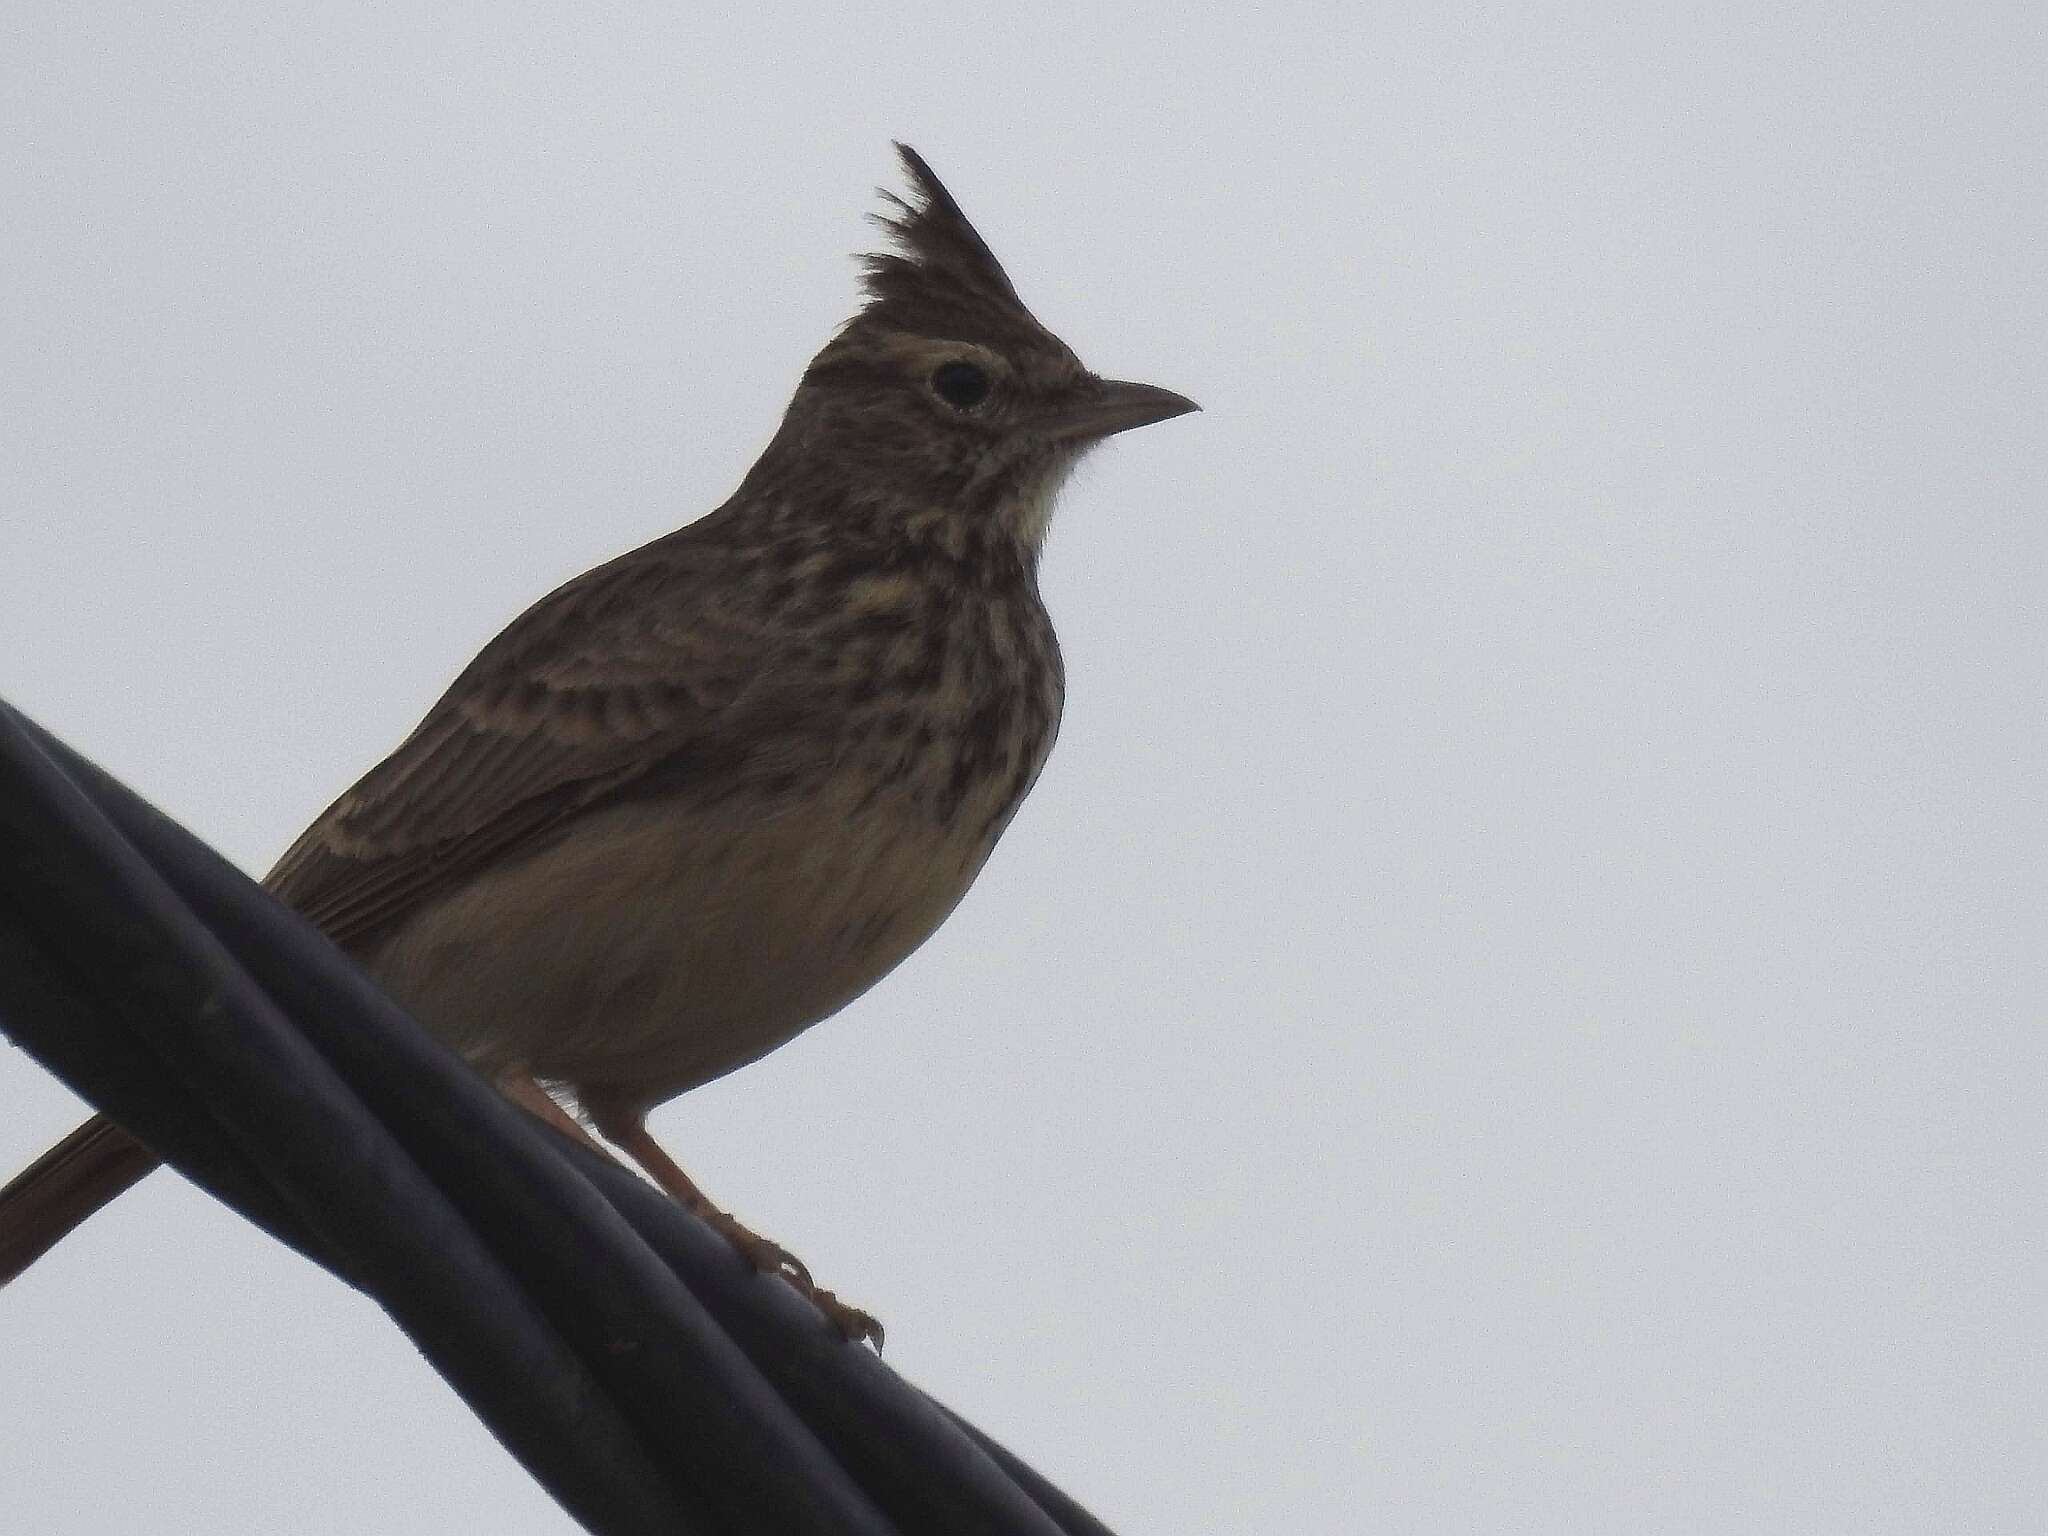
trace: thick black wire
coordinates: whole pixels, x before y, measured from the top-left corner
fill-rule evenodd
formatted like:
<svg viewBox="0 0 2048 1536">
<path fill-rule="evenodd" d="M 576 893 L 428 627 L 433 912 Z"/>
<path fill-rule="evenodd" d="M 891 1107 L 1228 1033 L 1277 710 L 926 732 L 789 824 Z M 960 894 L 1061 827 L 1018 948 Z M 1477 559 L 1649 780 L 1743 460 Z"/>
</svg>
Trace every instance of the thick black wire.
<svg viewBox="0 0 2048 1536">
<path fill-rule="evenodd" d="M 199 841 L 17 713 L 0 703 L 0 1028 L 180 1171 L 378 1301 L 509 1450 L 586 1528 L 599 1533 L 714 1532 L 1107 1536 L 1100 1525 L 1018 1460 L 835 1333 L 781 1281 L 754 1272 L 722 1239 L 629 1173 L 539 1127 L 434 1042 L 333 946 Z"/>
</svg>

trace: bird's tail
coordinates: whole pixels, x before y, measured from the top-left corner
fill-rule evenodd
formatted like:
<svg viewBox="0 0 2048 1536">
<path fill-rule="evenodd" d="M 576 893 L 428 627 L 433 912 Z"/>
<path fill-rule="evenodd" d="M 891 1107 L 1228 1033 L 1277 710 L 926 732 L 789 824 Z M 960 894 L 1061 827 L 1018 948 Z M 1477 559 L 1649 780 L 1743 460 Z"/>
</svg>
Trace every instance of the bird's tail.
<svg viewBox="0 0 2048 1536">
<path fill-rule="evenodd" d="M 158 1164 L 158 1158 L 106 1117 L 97 1115 L 64 1138 L 0 1190 L 0 1287 L 8 1283 L 88 1217 L 141 1179 Z"/>
</svg>

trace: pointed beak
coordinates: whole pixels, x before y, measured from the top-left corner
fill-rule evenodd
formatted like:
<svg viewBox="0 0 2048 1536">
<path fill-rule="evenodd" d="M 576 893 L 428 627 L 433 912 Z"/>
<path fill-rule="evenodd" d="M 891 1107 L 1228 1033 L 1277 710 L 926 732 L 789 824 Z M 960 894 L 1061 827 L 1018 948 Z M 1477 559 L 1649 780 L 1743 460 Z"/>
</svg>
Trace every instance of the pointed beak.
<svg viewBox="0 0 2048 1536">
<path fill-rule="evenodd" d="M 1168 420 L 1201 409 L 1195 402 L 1175 392 L 1151 385 L 1117 380 L 1096 380 L 1086 396 L 1055 410 L 1043 427 L 1055 439 L 1100 439 L 1116 433 Z"/>
</svg>

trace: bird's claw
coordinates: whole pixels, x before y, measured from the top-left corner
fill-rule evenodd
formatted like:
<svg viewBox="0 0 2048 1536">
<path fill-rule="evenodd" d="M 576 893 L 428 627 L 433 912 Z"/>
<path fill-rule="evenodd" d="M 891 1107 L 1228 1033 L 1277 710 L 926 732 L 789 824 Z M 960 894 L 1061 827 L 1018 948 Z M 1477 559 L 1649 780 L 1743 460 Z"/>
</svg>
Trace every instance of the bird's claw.
<svg viewBox="0 0 2048 1536">
<path fill-rule="evenodd" d="M 880 1354 L 884 1343 L 884 1328 L 880 1321 L 867 1312 L 840 1300 L 832 1292 L 813 1286 L 807 1292 L 808 1298 L 835 1330 L 849 1343 L 868 1343 Z"/>
<path fill-rule="evenodd" d="M 765 1273 L 778 1274 L 806 1293 L 815 1291 L 815 1284 L 806 1266 L 784 1247 L 733 1222 L 733 1230 L 727 1234 L 744 1257 L 757 1269 Z"/>
<path fill-rule="evenodd" d="M 752 1231 L 726 1212 L 706 1206 L 699 1213 L 720 1232 L 755 1270 L 781 1277 L 816 1308 L 827 1322 L 848 1342 L 871 1344 L 879 1352 L 883 1346 L 884 1326 L 869 1313 L 840 1300 L 834 1293 L 817 1285 L 806 1266 L 783 1246 Z"/>
</svg>

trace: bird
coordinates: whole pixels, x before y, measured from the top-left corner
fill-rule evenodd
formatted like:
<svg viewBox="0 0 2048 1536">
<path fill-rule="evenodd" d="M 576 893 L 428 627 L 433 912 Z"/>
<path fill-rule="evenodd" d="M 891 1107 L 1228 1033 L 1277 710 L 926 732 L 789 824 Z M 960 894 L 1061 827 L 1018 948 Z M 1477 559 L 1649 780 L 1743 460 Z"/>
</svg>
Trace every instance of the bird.
<svg viewBox="0 0 2048 1536">
<path fill-rule="evenodd" d="M 801 1262 L 712 1204 L 646 1129 L 650 1109 L 761 1057 L 862 995 L 924 942 L 963 899 L 1048 759 L 1065 701 L 1064 663 L 1037 577 L 1054 501 L 1079 459 L 1112 435 L 1198 410 L 1185 395 L 1094 373 L 1026 308 L 997 258 L 921 155 L 896 144 L 906 191 L 882 191 L 885 249 L 863 258 L 861 307 L 809 362 L 770 441 L 730 498 L 706 515 L 571 579 L 525 610 L 479 652 L 400 745 L 327 808 L 269 871 L 266 890 L 315 924 L 431 1033 L 555 1131 L 592 1142 L 592 1128 L 670 1195 L 715 1225 L 750 1263 L 788 1279 L 849 1339 L 881 1343 L 880 1324 L 814 1283 Z M 106 1117 L 95 1116 L 0 1191 L 0 1285 L 157 1165 L 156 1156 Z"/>
</svg>

